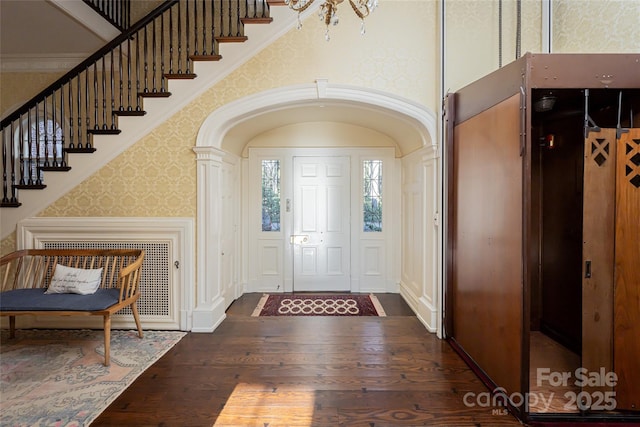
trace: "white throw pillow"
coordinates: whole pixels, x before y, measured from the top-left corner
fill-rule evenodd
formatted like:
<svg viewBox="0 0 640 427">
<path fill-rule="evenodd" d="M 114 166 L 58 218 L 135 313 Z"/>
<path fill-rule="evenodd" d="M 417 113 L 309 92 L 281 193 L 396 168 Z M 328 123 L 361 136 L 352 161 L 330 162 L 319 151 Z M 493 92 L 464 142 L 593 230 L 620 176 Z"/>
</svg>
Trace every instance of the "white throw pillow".
<svg viewBox="0 0 640 427">
<path fill-rule="evenodd" d="M 63 265 L 57 264 L 55 270 L 54 275 L 48 288 L 45 294 L 72 293 L 86 295 L 95 293 L 100 286 L 102 273 L 103 269 L 81 269 L 69 267 Z"/>
</svg>

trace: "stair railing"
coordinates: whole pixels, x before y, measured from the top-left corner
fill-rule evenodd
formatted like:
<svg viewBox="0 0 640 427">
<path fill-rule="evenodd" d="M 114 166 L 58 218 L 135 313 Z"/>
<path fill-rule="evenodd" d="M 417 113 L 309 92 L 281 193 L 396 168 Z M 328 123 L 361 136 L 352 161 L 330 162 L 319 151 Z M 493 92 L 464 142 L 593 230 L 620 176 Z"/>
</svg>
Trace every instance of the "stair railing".
<svg viewBox="0 0 640 427">
<path fill-rule="evenodd" d="M 19 108 L 0 121 L 2 144 L 2 196 L 0 207 L 19 207 L 18 190 L 42 189 L 46 187 L 43 172 L 68 171 L 67 153 L 93 153 L 92 134 L 120 134 L 117 123 L 118 116 L 144 116 L 142 100 L 147 97 L 168 97 L 167 79 L 191 79 L 197 77 L 193 72 L 193 61 L 216 61 L 222 58 L 218 53 L 218 43 L 245 41 L 244 24 L 248 22 L 261 23 L 270 22 L 268 0 L 168 0 Z"/>
<path fill-rule="evenodd" d="M 131 0 L 82 0 L 91 7 L 98 13 L 106 19 L 113 25 L 121 31 L 125 31 L 130 27 L 131 9 Z"/>
</svg>

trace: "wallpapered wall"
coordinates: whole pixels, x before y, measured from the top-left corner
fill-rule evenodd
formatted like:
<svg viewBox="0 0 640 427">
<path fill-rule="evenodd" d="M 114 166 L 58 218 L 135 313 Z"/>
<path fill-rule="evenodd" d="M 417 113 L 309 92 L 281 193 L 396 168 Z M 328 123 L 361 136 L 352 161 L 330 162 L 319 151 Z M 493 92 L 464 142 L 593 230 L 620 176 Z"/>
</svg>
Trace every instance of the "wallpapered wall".
<svg viewBox="0 0 640 427">
<path fill-rule="evenodd" d="M 105 167 L 42 212 L 39 216 L 89 216 L 194 217 L 196 210 L 196 183 L 194 146 L 198 130 L 204 119 L 217 108 L 239 98 L 269 89 L 313 81 L 318 78 L 328 78 L 330 82 L 362 86 L 393 93 L 420 103 L 437 112 L 439 104 L 439 58 L 438 2 L 431 0 L 380 0 L 380 8 L 367 19 L 365 37 L 359 35 L 360 23 L 348 7 L 340 8 L 340 25 L 330 28 L 331 42 L 324 41 L 324 26 L 313 13 L 305 22 L 301 30 L 294 29 L 221 81 Z M 558 52 L 640 52 L 640 28 L 634 18 L 640 15 L 640 0 L 611 1 L 597 0 L 555 0 L 554 50 Z M 447 88 L 454 90 L 497 68 L 497 0 L 448 0 L 447 5 Z M 523 0 L 523 18 L 522 53 L 541 51 L 541 21 L 540 0 Z M 515 0 L 503 0 L 503 64 L 509 63 L 515 52 Z M 13 76 L 2 76 L 2 106 L 23 92 Z M 15 234 L 2 241 L 2 254 L 15 248 Z"/>
</svg>

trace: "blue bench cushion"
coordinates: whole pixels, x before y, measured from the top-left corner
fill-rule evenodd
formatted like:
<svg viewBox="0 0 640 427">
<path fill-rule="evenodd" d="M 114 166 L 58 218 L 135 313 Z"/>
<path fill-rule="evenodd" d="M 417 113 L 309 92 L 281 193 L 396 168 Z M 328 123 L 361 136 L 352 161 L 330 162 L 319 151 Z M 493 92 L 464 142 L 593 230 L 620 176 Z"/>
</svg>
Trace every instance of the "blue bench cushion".
<svg viewBox="0 0 640 427">
<path fill-rule="evenodd" d="M 8 291 L 0 293 L 0 311 L 90 311 L 103 310 L 115 304 L 119 301 L 119 289 L 99 289 L 93 294 L 88 295 L 70 294 L 45 294 L 46 289 L 39 288 L 37 289 L 21 289 Z"/>
</svg>

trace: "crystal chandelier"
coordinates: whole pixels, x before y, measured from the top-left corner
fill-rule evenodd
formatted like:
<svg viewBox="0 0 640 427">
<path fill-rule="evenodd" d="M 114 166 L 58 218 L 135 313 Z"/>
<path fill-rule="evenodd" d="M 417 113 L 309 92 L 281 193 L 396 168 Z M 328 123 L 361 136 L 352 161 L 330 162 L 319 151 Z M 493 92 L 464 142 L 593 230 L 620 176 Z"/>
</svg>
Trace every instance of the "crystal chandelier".
<svg viewBox="0 0 640 427">
<path fill-rule="evenodd" d="M 337 14 L 338 5 L 345 0 L 319 0 L 323 2 L 320 7 L 318 15 L 327 27 L 325 34 L 325 39 L 329 42 L 329 24 L 336 26 L 339 22 Z M 362 20 L 361 29 L 361 34 L 365 33 L 364 19 L 378 6 L 378 0 L 348 0 L 348 1 L 356 15 Z M 298 12 L 298 22 L 297 27 L 299 30 L 302 26 L 299 15 L 311 6 L 315 0 L 284 0 L 291 10 Z"/>
</svg>

